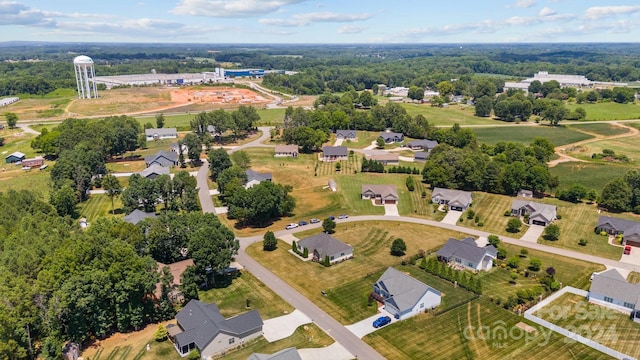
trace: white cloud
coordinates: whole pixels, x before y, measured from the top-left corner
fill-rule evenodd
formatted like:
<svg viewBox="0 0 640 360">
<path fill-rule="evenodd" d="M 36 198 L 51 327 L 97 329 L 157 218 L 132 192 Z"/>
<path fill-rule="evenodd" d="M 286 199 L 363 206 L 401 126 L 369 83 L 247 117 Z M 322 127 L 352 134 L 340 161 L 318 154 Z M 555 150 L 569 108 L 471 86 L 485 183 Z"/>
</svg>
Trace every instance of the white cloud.
<svg viewBox="0 0 640 360">
<path fill-rule="evenodd" d="M 253 16 L 257 16 L 278 11 L 285 6 L 301 3 L 308 0 L 182 0 L 171 12 L 178 14 L 200 16 L 223 17 L 229 18 Z"/>
<path fill-rule="evenodd" d="M 548 7 L 545 7 L 539 11 L 539 16 L 544 17 L 554 15 L 558 12 Z"/>
<path fill-rule="evenodd" d="M 360 33 L 368 28 L 365 26 L 343 25 L 337 32 L 341 34 L 355 34 Z"/>
<path fill-rule="evenodd" d="M 366 20 L 372 17 L 372 14 L 365 13 L 361 14 L 343 14 L 328 12 L 318 12 L 314 13 L 295 14 L 289 19 L 271 19 L 267 18 L 258 20 L 260 24 L 271 26 L 287 27 L 302 26 L 306 26 L 312 23 L 322 22 L 335 23 L 353 22 Z"/>
<path fill-rule="evenodd" d="M 599 7 L 592 7 L 588 8 L 585 12 L 584 17 L 589 20 L 595 20 L 607 17 L 619 15 L 631 14 L 640 11 L 640 6 L 603 6 Z"/>
<path fill-rule="evenodd" d="M 47 26 L 51 26 L 55 24 L 55 20 L 45 12 L 37 9 L 35 9 L 19 3 L 11 1 L 0 1 L 0 25 L 26 25 Z"/>
<path fill-rule="evenodd" d="M 529 8 L 537 4 L 537 0 L 517 0 L 516 2 L 507 6 L 508 7 L 528 8 Z"/>
</svg>

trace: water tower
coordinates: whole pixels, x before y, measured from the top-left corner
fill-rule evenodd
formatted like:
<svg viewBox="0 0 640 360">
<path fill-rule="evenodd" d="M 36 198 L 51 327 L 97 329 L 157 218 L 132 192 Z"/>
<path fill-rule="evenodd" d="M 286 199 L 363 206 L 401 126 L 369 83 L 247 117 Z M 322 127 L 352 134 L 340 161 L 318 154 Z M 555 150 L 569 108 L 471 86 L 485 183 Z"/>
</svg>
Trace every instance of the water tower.
<svg viewBox="0 0 640 360">
<path fill-rule="evenodd" d="M 95 80 L 94 62 L 89 56 L 78 56 L 73 60 L 75 71 L 75 75 L 77 84 L 78 96 L 82 99 L 98 98 L 98 95 Z"/>
</svg>

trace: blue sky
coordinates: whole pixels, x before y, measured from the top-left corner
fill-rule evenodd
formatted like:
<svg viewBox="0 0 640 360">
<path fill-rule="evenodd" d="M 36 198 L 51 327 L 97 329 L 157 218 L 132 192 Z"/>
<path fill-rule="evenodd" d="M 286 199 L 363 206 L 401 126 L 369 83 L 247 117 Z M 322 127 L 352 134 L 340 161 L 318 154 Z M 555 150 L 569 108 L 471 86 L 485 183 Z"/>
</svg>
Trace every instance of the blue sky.
<svg viewBox="0 0 640 360">
<path fill-rule="evenodd" d="M 640 38 L 640 5 L 638 1 L 540 0 L 460 0 L 456 1 L 382 0 L 183 0 L 87 0 L 83 2 L 66 0 L 0 0 L 0 41 L 150 42 L 237 43 L 483 43 L 506 42 L 637 42 Z"/>
</svg>

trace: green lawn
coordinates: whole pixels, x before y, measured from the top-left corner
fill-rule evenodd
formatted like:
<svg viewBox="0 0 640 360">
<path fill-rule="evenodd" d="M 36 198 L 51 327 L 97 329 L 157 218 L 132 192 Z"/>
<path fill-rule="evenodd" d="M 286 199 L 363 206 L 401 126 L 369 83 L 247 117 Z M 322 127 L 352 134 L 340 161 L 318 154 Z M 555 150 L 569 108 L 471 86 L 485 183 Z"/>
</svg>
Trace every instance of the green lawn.
<svg viewBox="0 0 640 360">
<path fill-rule="evenodd" d="M 566 343 L 564 337 L 544 329 L 490 303 L 482 300 L 474 300 L 437 316 L 421 315 L 387 326 L 363 338 L 368 343 L 387 359 L 540 359 L 609 359 L 608 356 L 579 343 Z M 529 334 L 516 327 L 519 322 L 524 322 L 535 328 L 537 332 Z"/>
<path fill-rule="evenodd" d="M 100 217 L 111 215 L 112 211 L 112 205 L 110 197 L 106 195 L 94 195 L 89 195 L 89 199 L 85 202 L 78 205 L 78 213 L 82 216 L 87 218 L 88 222 L 94 221 Z M 116 214 L 122 216 L 122 203 L 118 197 L 114 197 L 114 206 Z"/>
<path fill-rule="evenodd" d="M 552 176 L 558 176 L 560 185 L 558 189 L 564 189 L 569 187 L 573 184 L 580 184 L 591 189 L 595 189 L 599 193 L 605 185 L 617 177 L 621 177 L 633 168 L 622 165 L 601 163 L 566 162 L 568 163 L 561 163 L 549 169 Z"/>
<path fill-rule="evenodd" d="M 636 119 L 640 119 L 640 107 L 637 103 L 622 104 L 611 102 L 603 102 L 594 104 L 584 103 L 586 104 L 567 103 L 566 106 L 568 109 L 573 110 L 578 107 L 582 107 L 587 112 L 586 120 L 615 120 Z M 567 124 L 570 122 L 565 122 L 563 123 Z"/>
<path fill-rule="evenodd" d="M 557 146 L 559 146 L 587 139 L 594 137 L 568 127 L 532 126 L 521 126 L 516 125 L 509 126 L 482 128 L 473 129 L 479 142 L 484 142 L 490 144 L 494 144 L 507 141 L 513 142 L 517 142 L 525 144 L 530 144 L 534 139 L 539 137 L 547 139 Z"/>
<path fill-rule="evenodd" d="M 629 319 L 629 315 L 598 305 L 589 303 L 581 296 L 573 294 L 565 294 L 534 314 L 539 317 L 561 327 L 577 333 L 598 343 L 632 356 L 637 356 L 640 345 L 640 323 L 634 322 Z"/>
<path fill-rule="evenodd" d="M 590 162 L 603 163 L 610 163 L 628 166 L 633 166 L 638 164 L 638 141 L 640 141 L 640 135 L 611 139 L 607 139 L 591 142 L 575 148 L 573 149 L 567 149 L 567 154 Z M 627 162 L 608 161 L 603 159 L 601 160 L 593 160 L 591 156 L 595 153 L 600 155 L 604 149 L 613 150 L 616 155 L 626 155 L 629 161 Z"/>
<path fill-rule="evenodd" d="M 256 109 L 261 118 L 256 125 L 259 126 L 270 126 L 282 123 L 284 115 L 285 109 Z M 187 113 L 183 114 L 165 114 L 165 123 L 164 127 L 176 127 L 182 130 L 189 130 L 191 120 L 198 114 L 194 113 Z M 150 122 L 155 125 L 155 115 L 152 116 L 146 115 L 137 117 L 138 121 L 143 125 L 148 122 Z M 230 109 L 227 111 L 232 111 L 236 109 Z"/>
<path fill-rule="evenodd" d="M 581 124 L 573 124 L 569 126 L 569 128 L 578 130 L 599 135 L 608 136 L 612 136 L 627 133 L 629 132 L 629 129 L 624 127 L 618 126 L 614 124 L 600 123 L 583 123 Z"/>
<path fill-rule="evenodd" d="M 432 107 L 430 104 L 421 104 L 401 103 L 400 105 L 405 108 L 408 114 L 413 117 L 419 114 L 423 115 L 429 122 L 431 124 L 438 126 L 452 126 L 457 123 L 463 126 L 466 125 L 479 125 L 502 124 L 502 122 L 488 118 L 482 117 L 478 117 L 474 115 L 475 110 L 473 106 L 461 105 L 451 105 L 445 108 Z"/>
<path fill-rule="evenodd" d="M 511 234 L 506 231 L 506 227 L 509 217 L 504 217 L 504 212 L 511 209 L 511 204 L 514 198 L 509 196 L 494 194 L 479 192 L 474 192 L 472 205 L 471 209 L 480 217 L 480 221 L 484 224 L 482 228 L 475 225 L 473 220 L 468 220 L 465 213 L 461 218 L 464 220 L 458 225 L 473 228 L 495 234 L 502 235 L 506 235 L 514 237 L 519 237 L 523 232 L 516 234 Z"/>
</svg>

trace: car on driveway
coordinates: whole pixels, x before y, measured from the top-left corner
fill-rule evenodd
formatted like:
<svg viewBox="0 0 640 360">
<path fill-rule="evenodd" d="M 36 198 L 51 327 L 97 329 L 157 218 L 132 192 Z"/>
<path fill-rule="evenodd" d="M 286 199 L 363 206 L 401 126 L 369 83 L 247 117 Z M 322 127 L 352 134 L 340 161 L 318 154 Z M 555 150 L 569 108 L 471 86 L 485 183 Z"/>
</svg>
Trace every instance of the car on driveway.
<svg viewBox="0 0 640 360">
<path fill-rule="evenodd" d="M 311 224 L 318 223 L 320 222 L 320 220 L 316 218 L 312 218 L 310 221 Z"/>
<path fill-rule="evenodd" d="M 308 225 L 308 222 L 304 221 L 300 221 L 298 224 L 299 226 L 303 226 Z"/>
<path fill-rule="evenodd" d="M 329 216 L 328 218 L 331 220 L 335 220 L 335 216 Z"/>
<path fill-rule="evenodd" d="M 345 219 L 349 217 L 347 214 L 342 214 L 338 216 L 338 219 Z"/>
<path fill-rule="evenodd" d="M 392 321 L 390 317 L 388 316 L 383 316 L 381 317 L 380 317 L 373 322 L 373 327 L 375 328 L 379 328 L 384 326 L 388 324 Z"/>
<path fill-rule="evenodd" d="M 290 223 L 292 224 L 287 225 L 285 229 L 288 229 L 286 230 L 297 228 L 299 225 L 295 223 Z"/>
<path fill-rule="evenodd" d="M 624 254 L 626 255 L 630 255 L 631 251 L 631 246 L 627 245 L 628 246 L 625 246 L 624 250 Z"/>
</svg>

